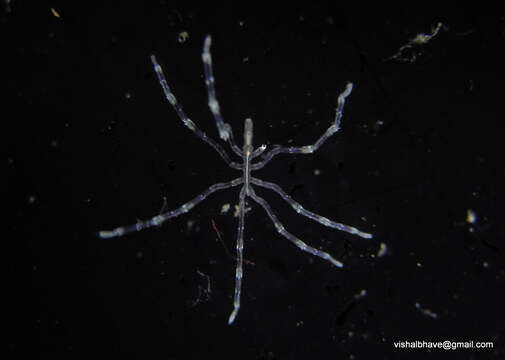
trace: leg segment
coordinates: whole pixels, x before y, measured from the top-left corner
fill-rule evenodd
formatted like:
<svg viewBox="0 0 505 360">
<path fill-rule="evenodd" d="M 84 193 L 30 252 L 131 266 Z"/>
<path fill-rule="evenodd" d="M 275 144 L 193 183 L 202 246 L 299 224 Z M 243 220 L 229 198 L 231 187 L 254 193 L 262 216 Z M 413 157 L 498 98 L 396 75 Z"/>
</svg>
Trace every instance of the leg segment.
<svg viewBox="0 0 505 360">
<path fill-rule="evenodd" d="M 183 123 L 200 138 L 216 150 L 229 166 L 235 169 L 241 170 L 241 165 L 231 161 L 228 155 L 222 147 L 196 126 L 194 122 L 189 119 L 178 102 L 171 90 L 167 82 L 162 69 L 158 63 L 154 55 L 151 55 L 151 59 L 157 76 L 161 86 L 167 99 L 172 106 Z"/>
<path fill-rule="evenodd" d="M 284 227 L 280 222 L 277 217 L 273 212 L 267 202 L 262 198 L 256 195 L 251 186 L 250 189 L 250 195 L 257 203 L 263 207 L 274 224 L 275 228 L 280 234 L 293 243 L 302 250 L 326 260 L 331 262 L 334 265 L 338 267 L 343 267 L 343 264 L 339 261 L 335 259 L 329 254 L 323 251 L 314 248 L 308 245 L 290 233 L 286 231 Z"/>
<path fill-rule="evenodd" d="M 214 84 L 214 78 L 213 74 L 211 52 L 210 54 L 211 39 L 210 35 L 207 35 L 204 42 L 204 46 L 202 54 L 202 59 L 204 66 L 205 83 L 206 83 L 208 94 L 208 104 L 211 111 L 215 119 L 219 134 L 222 139 L 226 141 L 229 139 L 230 127 L 225 124 L 221 115 L 220 111 L 220 107 L 216 97 L 215 89 Z"/>
<path fill-rule="evenodd" d="M 309 154 L 314 152 L 330 137 L 339 130 L 346 98 L 351 92 L 353 87 L 352 83 L 348 83 L 345 90 L 338 96 L 338 101 L 335 120 L 331 126 L 326 131 L 314 144 L 300 147 L 282 147 L 278 146 L 274 148 L 264 156 L 264 160 L 258 163 L 251 165 L 251 170 L 255 170 L 260 169 L 266 165 L 273 157 L 281 153 L 298 154 Z"/>
<path fill-rule="evenodd" d="M 368 239 L 373 237 L 371 234 L 363 232 L 353 227 L 343 224 L 336 222 L 307 210 L 303 207 L 286 193 L 276 184 L 264 181 L 251 177 L 250 180 L 253 184 L 272 190 L 281 196 L 285 201 L 289 203 L 294 210 L 298 213 L 313 220 L 318 222 L 323 225 L 342 231 Z"/>
<path fill-rule="evenodd" d="M 243 271 L 243 235 L 244 231 L 245 209 L 245 199 L 246 195 L 245 186 L 243 186 L 240 192 L 239 199 L 239 220 L 237 242 L 236 246 L 237 254 L 237 260 L 235 281 L 234 308 L 229 318 L 228 323 L 229 325 L 233 323 L 238 312 L 240 307 L 240 300 L 241 290 Z"/>
<path fill-rule="evenodd" d="M 196 205 L 216 191 L 233 187 L 243 183 L 243 178 L 238 178 L 226 183 L 218 183 L 211 186 L 198 196 L 174 210 L 163 213 L 145 221 L 140 221 L 135 224 L 117 228 L 109 231 L 100 231 L 97 235 L 101 238 L 108 238 L 119 237 L 129 233 L 136 232 L 151 227 L 160 225 L 167 220 L 171 218 L 176 217 L 191 210 Z"/>
</svg>

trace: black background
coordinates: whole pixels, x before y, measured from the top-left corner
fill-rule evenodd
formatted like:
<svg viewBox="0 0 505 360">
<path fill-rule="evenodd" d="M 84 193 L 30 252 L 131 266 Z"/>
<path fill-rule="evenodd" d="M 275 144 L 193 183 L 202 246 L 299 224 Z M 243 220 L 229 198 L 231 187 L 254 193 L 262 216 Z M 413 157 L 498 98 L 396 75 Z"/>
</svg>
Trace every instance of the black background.
<svg viewBox="0 0 505 360">
<path fill-rule="evenodd" d="M 7 145 L 8 236 L 4 238 L 8 271 L 4 290 L 8 352 L 12 357 L 67 358 L 118 356 L 133 358 L 195 359 L 210 358 L 259 359 L 381 359 L 414 358 L 502 359 L 504 355 L 504 193 L 503 130 L 505 18 L 504 8 L 442 8 L 425 4 L 287 7 L 277 9 L 260 3 L 227 7 L 211 2 L 197 9 L 168 1 L 70 5 L 66 2 L 11 2 L 1 10 L 3 74 L 4 141 Z M 323 227 L 298 215 L 277 196 L 259 188 L 287 229 L 313 246 L 327 251 L 346 264 L 343 270 L 301 251 L 279 235 L 262 209 L 252 202 L 246 217 L 245 259 L 242 306 L 234 325 L 226 325 L 232 306 L 235 266 L 233 257 L 237 223 L 232 210 L 221 215 L 223 204 L 237 205 L 238 189 L 217 192 L 187 214 L 165 223 L 162 227 L 107 241 L 96 237 L 96 232 L 155 216 L 165 204 L 169 210 L 181 205 L 214 183 L 233 179 L 241 174 L 227 167 L 216 153 L 185 128 L 163 96 L 148 57 L 155 53 L 181 105 L 197 125 L 217 140 L 216 126 L 208 109 L 200 54 L 205 34 L 213 35 L 212 51 L 218 96 L 225 120 L 231 124 L 241 145 L 244 118 L 254 119 L 255 144 L 307 145 L 314 142 L 333 121 L 337 96 L 350 80 L 356 86 L 347 101 L 341 130 L 313 155 L 280 155 L 255 176 L 278 184 L 309 210 L 375 234 L 370 241 Z M 494 341 L 493 350 L 422 350 L 394 349 L 393 341 Z M 440 22 L 440 31 L 426 44 L 403 50 L 400 58 L 390 58 L 420 32 L 428 34 Z M 384 256 L 377 256 L 382 243 L 388 248 Z M 477 215 L 474 224 L 468 221 L 469 210 Z M 190 36 L 182 43 L 178 36 L 185 31 Z"/>
</svg>

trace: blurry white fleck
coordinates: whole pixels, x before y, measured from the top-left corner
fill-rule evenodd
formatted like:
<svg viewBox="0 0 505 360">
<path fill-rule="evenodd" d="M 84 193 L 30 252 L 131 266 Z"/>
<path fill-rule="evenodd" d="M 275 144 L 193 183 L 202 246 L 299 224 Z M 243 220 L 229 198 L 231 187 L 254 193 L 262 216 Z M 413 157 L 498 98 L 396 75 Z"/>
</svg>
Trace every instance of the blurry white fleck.
<svg viewBox="0 0 505 360">
<path fill-rule="evenodd" d="M 29 196 L 27 200 L 28 200 L 28 204 L 33 204 L 35 202 L 36 198 L 34 195 L 30 195 L 32 196 Z"/>
<path fill-rule="evenodd" d="M 420 304 L 417 302 L 416 301 L 415 306 L 419 311 L 425 315 L 434 319 L 437 319 L 438 317 L 438 315 L 437 314 L 433 312 L 429 309 L 422 308 Z"/>
<path fill-rule="evenodd" d="M 239 211 L 240 209 L 239 205 L 235 205 L 235 211 L 233 216 L 236 217 L 240 216 L 239 215 Z M 245 213 L 249 212 L 251 209 L 251 208 L 246 206 L 244 212 Z"/>
<path fill-rule="evenodd" d="M 195 221 L 193 220 L 188 220 L 187 223 L 187 231 L 190 231 L 193 227 L 195 223 Z"/>
<path fill-rule="evenodd" d="M 483 267 L 486 268 L 490 267 L 489 266 L 489 263 L 486 261 L 483 262 Z"/>
<path fill-rule="evenodd" d="M 315 169 L 314 171 L 314 175 L 319 176 L 321 173 L 320 169 Z"/>
<path fill-rule="evenodd" d="M 467 211 L 467 215 L 466 219 L 467 223 L 473 224 L 476 223 L 477 219 L 477 217 L 475 213 L 472 209 L 468 209 Z"/>
<path fill-rule="evenodd" d="M 136 258 L 139 259 L 143 258 L 143 253 L 142 251 L 138 251 L 136 254 Z"/>
<path fill-rule="evenodd" d="M 244 26 L 244 21 L 239 21 L 239 26 L 242 26 L 240 27 Z"/>
<path fill-rule="evenodd" d="M 58 145 L 58 144 L 57 140 L 53 140 L 50 142 L 50 146 L 53 147 L 57 147 Z"/>
<path fill-rule="evenodd" d="M 380 247 L 377 253 L 377 257 L 383 257 L 388 252 L 387 245 L 385 243 L 381 243 L 380 246 Z"/>
<path fill-rule="evenodd" d="M 418 267 L 422 267 L 422 264 L 419 262 L 417 262 L 416 265 Z"/>
<path fill-rule="evenodd" d="M 244 57 L 242 61 L 244 62 L 248 62 L 249 61 L 249 57 L 245 57 L 245 59 Z"/>
<path fill-rule="evenodd" d="M 54 16 L 57 18 L 60 18 L 60 14 L 53 8 L 49 9 L 51 10 L 51 12 L 53 15 Z"/>
<path fill-rule="evenodd" d="M 125 94 L 125 98 L 128 99 L 130 99 L 132 97 L 131 93 L 127 92 Z"/>
<path fill-rule="evenodd" d="M 225 214 L 229 211 L 230 207 L 231 207 L 229 203 L 225 204 L 224 204 L 221 209 L 221 214 Z"/>
<path fill-rule="evenodd" d="M 354 297 L 356 300 L 362 298 L 367 295 L 367 291 L 364 289 L 363 288 L 360 292 L 360 293 L 354 295 Z"/>
<path fill-rule="evenodd" d="M 189 35 L 187 31 L 181 31 L 178 36 L 178 39 L 179 43 L 183 43 L 189 39 Z"/>
<path fill-rule="evenodd" d="M 421 46 L 428 43 L 431 39 L 437 35 L 443 25 L 440 21 L 435 27 L 432 27 L 431 34 L 419 33 L 413 38 L 408 41 L 405 45 L 401 46 L 397 52 L 392 56 L 385 60 L 394 60 L 413 63 L 416 59 L 420 52 L 413 51 L 409 54 L 405 55 L 404 51 L 408 49 L 413 49 Z"/>
</svg>

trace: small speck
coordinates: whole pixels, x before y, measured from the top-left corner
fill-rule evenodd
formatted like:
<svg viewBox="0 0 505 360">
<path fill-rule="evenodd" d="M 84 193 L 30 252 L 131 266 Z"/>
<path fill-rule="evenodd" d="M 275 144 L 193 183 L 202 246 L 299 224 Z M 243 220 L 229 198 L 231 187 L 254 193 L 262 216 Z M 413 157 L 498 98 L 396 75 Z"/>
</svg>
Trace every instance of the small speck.
<svg viewBox="0 0 505 360">
<path fill-rule="evenodd" d="M 239 21 L 239 26 L 242 26 L 240 27 L 244 26 L 244 21 Z"/>
<path fill-rule="evenodd" d="M 57 140 L 53 140 L 50 142 L 50 146 L 54 148 L 58 147 L 58 142 Z"/>
<path fill-rule="evenodd" d="M 380 247 L 377 253 L 377 257 L 382 257 L 386 255 L 388 251 L 387 246 L 385 243 L 381 243 L 380 246 Z"/>
<path fill-rule="evenodd" d="M 178 36 L 178 41 L 179 43 L 183 43 L 185 42 L 189 39 L 189 35 L 187 31 L 181 31 Z"/>
<path fill-rule="evenodd" d="M 367 295 L 367 291 L 364 289 L 363 288 L 360 292 L 360 293 L 354 295 L 354 298 L 357 299 L 363 298 L 363 297 Z"/>
<path fill-rule="evenodd" d="M 144 255 L 142 251 L 138 251 L 136 254 L 136 258 L 139 259 L 143 258 L 143 254 Z"/>
<path fill-rule="evenodd" d="M 424 308 L 420 305 L 421 304 L 417 302 L 416 301 L 415 306 L 419 311 L 425 315 L 434 319 L 437 319 L 438 317 L 438 315 L 430 310 L 431 309 Z"/>
<path fill-rule="evenodd" d="M 28 202 L 28 204 L 32 204 L 36 201 L 36 197 L 34 195 L 30 195 L 32 196 L 29 196 L 27 200 Z"/>
<path fill-rule="evenodd" d="M 466 222 L 471 224 L 475 224 L 477 220 L 477 217 L 475 213 L 472 209 L 468 209 L 467 212 Z"/>
<path fill-rule="evenodd" d="M 124 96 L 125 96 L 126 99 L 130 99 L 132 97 L 131 93 L 127 92 L 126 92 Z"/>
<path fill-rule="evenodd" d="M 187 223 L 187 231 L 190 231 L 193 227 L 195 223 L 196 222 L 192 220 L 188 220 Z"/>
<path fill-rule="evenodd" d="M 420 268 L 422 267 L 422 264 L 419 262 L 418 263 L 417 261 L 416 266 Z"/>
<path fill-rule="evenodd" d="M 320 169 L 315 169 L 314 171 L 314 175 L 317 176 L 319 176 L 321 173 Z"/>
<path fill-rule="evenodd" d="M 229 211 L 230 207 L 231 207 L 229 203 L 225 204 L 224 204 L 221 209 L 221 214 L 225 214 Z"/>
<path fill-rule="evenodd" d="M 486 268 L 490 267 L 489 266 L 489 263 L 486 261 L 483 262 L 483 267 Z"/>
<path fill-rule="evenodd" d="M 57 10 L 56 10 L 53 8 L 49 9 L 51 10 L 52 15 L 56 17 L 56 18 L 60 18 L 61 17 Z"/>
</svg>

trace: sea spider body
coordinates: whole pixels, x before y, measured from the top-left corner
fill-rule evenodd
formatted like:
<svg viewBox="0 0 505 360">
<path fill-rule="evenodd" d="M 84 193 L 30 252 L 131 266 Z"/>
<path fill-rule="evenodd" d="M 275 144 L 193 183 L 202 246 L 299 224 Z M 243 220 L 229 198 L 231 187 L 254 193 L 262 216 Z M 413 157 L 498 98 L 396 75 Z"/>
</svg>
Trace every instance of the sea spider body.
<svg viewBox="0 0 505 360">
<path fill-rule="evenodd" d="M 368 239 L 373 236 L 353 227 L 336 222 L 305 209 L 281 189 L 278 185 L 252 177 L 250 172 L 263 168 L 275 156 L 282 153 L 297 154 L 307 154 L 315 152 L 327 139 L 339 130 L 346 97 L 351 93 L 353 85 L 349 82 L 344 91 L 338 96 L 335 120 L 322 136 L 312 145 L 297 147 L 274 147 L 262 157 L 261 161 L 255 163 L 251 162 L 266 150 L 266 145 L 253 149 L 253 122 L 250 118 L 245 119 L 243 136 L 244 140 L 242 150 L 236 145 L 230 125 L 224 122 L 220 112 L 220 107 L 216 97 L 210 49 L 211 39 L 208 35 L 205 39 L 202 55 L 206 85 L 208 94 L 208 104 L 216 123 L 220 138 L 228 143 L 235 154 L 241 157 L 242 163 L 233 162 L 223 148 L 215 141 L 198 128 L 193 121 L 188 118 L 168 85 L 163 72 L 154 55 L 150 56 L 156 74 L 166 97 L 184 124 L 200 138 L 216 150 L 224 160 L 231 168 L 242 171 L 242 176 L 228 182 L 214 184 L 195 198 L 175 209 L 158 215 L 148 220 L 107 231 L 100 231 L 98 235 L 102 238 L 118 237 L 133 232 L 154 226 L 158 226 L 167 220 L 187 212 L 214 192 L 242 185 L 239 196 L 238 231 L 236 247 L 237 257 L 233 310 L 227 323 L 232 324 L 239 312 L 242 280 L 243 274 L 243 241 L 246 203 L 246 198 L 249 197 L 263 208 L 273 223 L 278 233 L 296 245 L 302 250 L 326 260 L 338 267 L 343 267 L 342 263 L 327 253 L 310 246 L 287 231 L 278 219 L 267 202 L 256 194 L 252 185 L 263 187 L 272 190 L 282 197 L 297 213 L 318 222 L 323 225 Z"/>
</svg>

